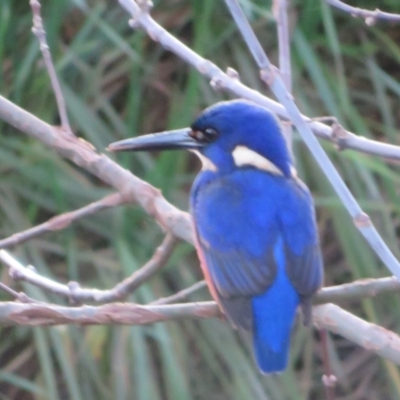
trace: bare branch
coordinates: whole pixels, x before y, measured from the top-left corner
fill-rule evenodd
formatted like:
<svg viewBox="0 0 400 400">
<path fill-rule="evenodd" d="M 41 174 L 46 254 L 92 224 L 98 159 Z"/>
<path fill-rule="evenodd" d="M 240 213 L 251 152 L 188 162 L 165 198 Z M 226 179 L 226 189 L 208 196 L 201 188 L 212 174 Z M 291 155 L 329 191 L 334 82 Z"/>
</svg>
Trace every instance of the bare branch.
<svg viewBox="0 0 400 400">
<path fill-rule="evenodd" d="M 81 288 L 77 282 L 70 282 L 67 284 L 61 284 L 48 278 L 39 275 L 34 267 L 25 267 L 4 250 L 0 250 L 0 260 L 8 266 L 10 275 L 13 279 L 24 281 L 68 299 L 73 303 L 82 303 L 86 301 L 103 302 L 109 302 L 124 299 L 137 288 L 164 266 L 171 254 L 176 244 L 176 239 L 170 234 L 168 234 L 161 245 L 156 250 L 153 256 L 145 265 L 111 289 L 104 290 L 85 288 Z"/>
<path fill-rule="evenodd" d="M 279 49 L 279 66 L 281 75 L 287 89 L 290 94 L 292 90 L 291 56 L 290 53 L 290 36 L 288 18 L 288 0 L 273 0 L 273 9 L 275 18 L 277 22 L 278 41 Z"/>
<path fill-rule="evenodd" d="M 22 292 L 18 292 L 1 282 L 0 283 L 0 289 L 12 296 L 14 299 L 22 303 L 38 303 L 38 301 L 37 301 L 32 298 L 31 298 L 24 293 Z"/>
<path fill-rule="evenodd" d="M 0 325 L 9 326 L 21 325 L 28 326 L 45 326 L 67 324 L 90 325 L 105 324 L 118 324 L 141 325 L 170 320 L 186 318 L 197 319 L 222 317 L 216 302 L 204 302 L 167 305 L 150 305 L 144 306 L 128 303 L 112 303 L 100 306 L 65 307 L 52 304 L 26 304 L 15 302 L 8 302 L 0 303 Z M 394 333 L 376 325 L 365 321 L 332 304 L 314 307 L 313 312 L 314 324 L 319 329 L 326 329 L 341 335 L 367 349 L 400 365 L 400 337 Z"/>
<path fill-rule="evenodd" d="M 0 250 L 0 259 L 9 269 L 9 275 L 15 280 L 22 280 L 33 284 L 36 286 L 49 291 L 65 297 L 69 297 L 70 290 L 67 286 L 56 282 L 48 278 L 42 276 L 37 273 L 35 268 L 31 266 L 25 267 L 21 264 L 12 256 L 4 250 Z"/>
<path fill-rule="evenodd" d="M 91 306 L 85 305 L 78 307 L 69 307 L 52 304 L 26 304 L 15 302 L 6 302 L 0 303 L 0 325 L 9 326 L 21 325 L 28 326 L 45 326 L 71 324 L 87 325 L 114 324 L 141 325 L 170 320 L 186 318 L 213 318 L 221 316 L 218 306 L 215 302 L 210 301 L 206 302 L 168 305 L 151 305 L 146 306 L 130 303 L 111 303 L 99 306 Z"/>
<path fill-rule="evenodd" d="M 183 213 L 167 202 L 155 188 L 135 177 L 103 155 L 96 154 L 92 146 L 83 140 L 74 138 L 49 125 L 0 96 L 0 118 L 29 135 L 41 141 L 61 154 L 92 173 L 104 181 L 122 192 L 127 201 L 137 202 L 167 230 L 173 232 L 176 236 L 193 243 L 190 219 L 187 213 Z M 232 78 L 225 74 L 217 67 L 193 52 L 166 32 L 147 15 L 142 25 L 153 33 L 152 38 L 159 40 L 166 48 L 173 48 L 174 52 L 196 67 L 201 72 L 221 83 L 223 87 L 239 96 L 245 97 L 257 102 L 274 111 L 284 118 L 289 118 L 286 110 L 278 103 L 241 84 L 238 80 Z M 341 147 L 357 149 L 382 156 L 400 159 L 400 151 L 399 147 L 371 141 L 347 132 L 348 138 L 341 137 Z M 332 136 L 332 131 L 330 127 L 319 122 L 311 122 L 310 125 L 318 135 L 334 142 L 337 139 Z M 138 6 L 129 0 L 119 0 L 123 5 L 131 11 L 137 12 Z"/>
<path fill-rule="evenodd" d="M 136 202 L 166 230 L 187 241 L 193 243 L 191 220 L 188 214 L 179 210 L 164 199 L 160 191 L 124 169 L 103 154 L 97 154 L 93 146 L 82 139 L 67 134 L 62 130 L 53 127 L 26 111 L 4 98 L 0 95 L 0 118 L 7 122 L 11 125 L 55 150 L 61 155 L 88 171 L 119 191 L 126 202 Z"/>
<path fill-rule="evenodd" d="M 400 146 L 390 144 L 376 141 L 360 136 L 346 130 L 341 125 L 334 125 L 328 128 L 327 125 L 317 122 L 308 122 L 307 120 L 309 126 L 313 131 L 316 136 L 329 141 L 336 145 L 337 149 L 341 150 L 352 149 L 366 154 L 383 157 L 392 160 L 396 160 L 400 159 Z M 340 135 L 338 135 L 337 126 L 340 126 Z"/>
<path fill-rule="evenodd" d="M 33 26 L 32 31 L 38 39 L 40 45 L 40 49 L 49 75 L 55 96 L 57 104 L 62 127 L 68 134 L 73 135 L 72 131 L 69 124 L 65 101 L 57 76 L 48 44 L 47 45 L 46 34 L 40 13 L 41 5 L 39 0 L 30 0 L 33 16 Z"/>
<path fill-rule="evenodd" d="M 145 265 L 135 272 L 129 277 L 125 279 L 110 290 L 102 291 L 103 293 L 101 296 L 97 295 L 95 301 L 100 302 L 109 302 L 117 300 L 121 300 L 125 298 L 164 266 L 170 257 L 174 249 L 177 242 L 176 238 L 172 235 L 168 234 L 160 246 L 156 250 L 153 256 Z"/>
<path fill-rule="evenodd" d="M 400 14 L 396 14 L 392 13 L 384 12 L 378 9 L 372 11 L 359 8 L 348 5 L 339 0 L 326 0 L 327 3 L 345 12 L 350 14 L 354 17 L 359 17 L 364 19 L 366 24 L 370 26 L 375 24 L 378 19 L 397 22 L 400 22 Z"/>
<path fill-rule="evenodd" d="M 25 304 L 12 302 L 0 303 L 0 325 L 19 325 L 42 326 L 62 324 L 128 324 L 139 325 L 181 318 L 208 318 L 221 316 L 218 306 L 213 302 L 192 303 L 176 305 L 152 305 L 142 306 L 126 303 L 113 303 L 98 307 L 87 306 L 75 307 L 65 307 L 42 303 Z M 313 312 L 315 325 L 320 329 L 327 329 L 343 336 L 380 355 L 400 364 L 400 338 L 392 332 L 386 330 L 373 324 L 368 323 L 332 304 L 321 306 L 315 306 Z M 374 296 L 385 291 L 400 290 L 399 284 L 392 277 L 378 280 L 359 281 L 342 287 L 322 289 L 316 297 L 317 302 L 324 301 L 324 291 L 328 292 L 327 298 L 338 295 L 341 289 L 345 298 L 354 298 L 356 292 L 358 297 L 365 296 Z M 83 294 L 84 289 L 70 285 L 61 285 L 49 279 L 40 276 L 31 269 L 25 268 L 3 250 L 0 250 L 0 258 L 16 272 L 30 278 L 26 280 L 59 294 L 64 291 L 73 298 L 74 292 Z M 163 244 L 165 249 L 160 248 L 147 266 L 147 272 L 138 274 L 139 283 L 143 282 L 143 278 L 148 276 L 149 271 L 155 272 L 157 262 L 162 263 L 165 255 L 173 245 L 173 237 L 167 237 Z M 132 289 L 134 279 L 129 279 L 118 286 Z M 14 296 L 19 295 L 15 292 L 7 291 Z M 97 291 L 101 296 L 107 291 Z M 97 290 L 89 290 L 91 295 Z"/>
<path fill-rule="evenodd" d="M 165 48 L 171 51 L 191 65 L 204 75 L 211 79 L 211 84 L 214 88 L 227 91 L 237 96 L 251 100 L 269 109 L 274 112 L 283 119 L 289 120 L 291 119 L 289 114 L 283 105 L 242 84 L 237 77 L 237 73 L 233 78 L 230 73 L 225 74 L 222 70 L 210 61 L 200 56 L 173 36 L 156 22 L 151 17 L 148 13 L 142 11 L 140 7 L 132 0 L 119 0 L 120 4 L 132 15 L 133 19 L 130 23 L 133 28 L 139 26 L 144 29 L 153 40 L 158 42 Z M 346 131 L 347 139 L 341 141 L 341 149 L 347 148 L 391 159 L 400 159 L 400 147 L 367 139 Z M 313 121 L 302 114 L 302 119 L 308 123 L 315 135 L 336 144 L 336 138 L 331 127 L 318 121 Z"/>
<path fill-rule="evenodd" d="M 360 231 L 380 258 L 393 274 L 400 278 L 400 264 L 381 237 L 366 214 L 362 210 L 312 133 L 309 126 L 305 121 L 305 117 L 301 115 L 291 95 L 287 92 L 276 68 L 271 65 L 268 59 L 238 4 L 235 0 L 226 0 L 232 9 L 234 18 L 248 43 L 249 48 L 263 73 L 263 79 L 268 83 L 281 102 L 290 111 L 284 114 L 291 119 L 295 124 L 309 148 L 344 204 L 353 218 L 356 226 Z M 237 94 L 250 99 L 275 111 L 271 106 L 272 101 L 255 91 L 240 84 L 237 79 L 232 79 L 209 61 L 202 58 L 166 31 L 152 19 L 145 8 L 141 8 L 132 0 L 119 0 L 121 4 L 131 13 L 134 19 L 131 25 L 143 27 L 152 39 L 158 41 L 165 47 L 171 50 L 186 61 L 193 65 L 202 73 L 212 78 L 212 85 L 220 88 L 224 88 Z M 321 124 L 315 121 L 311 124 Z"/>
<path fill-rule="evenodd" d="M 335 400 L 336 397 L 335 394 L 336 391 L 335 388 L 337 381 L 337 379 L 332 370 L 329 357 L 328 346 L 329 335 L 327 329 L 320 329 L 319 332 L 321 343 L 321 347 L 322 359 L 324 367 L 325 373 L 322 377 L 322 381 L 324 385 L 327 400 Z"/>
<path fill-rule="evenodd" d="M 290 41 L 290 36 L 288 18 L 288 0 L 273 0 L 273 9 L 275 18 L 277 22 L 278 41 L 279 53 L 279 66 L 281 75 L 288 92 L 292 93 L 292 79 L 291 64 Z M 282 129 L 290 150 L 292 148 L 292 127 L 288 124 L 283 124 Z"/>
<path fill-rule="evenodd" d="M 36 286 L 72 300 L 81 302 L 85 301 L 108 302 L 125 298 L 130 293 L 146 280 L 160 269 L 166 262 L 170 256 L 176 243 L 175 238 L 171 235 L 167 235 L 163 242 L 155 252 L 152 258 L 140 269 L 136 271 L 130 276 L 110 290 L 104 290 L 84 288 L 80 288 L 77 282 L 71 282 L 67 285 L 59 283 L 38 274 L 35 268 L 31 266 L 25 267 L 12 256 L 4 250 L 0 250 L 0 259 L 8 266 L 10 275 L 14 279 L 28 282 Z M 320 304 L 334 301 L 335 302 L 371 297 L 374 297 L 380 294 L 400 291 L 400 282 L 394 277 L 388 277 L 377 279 L 363 279 L 350 283 L 341 285 L 322 288 L 317 294 L 314 299 L 314 304 Z M 152 304 L 166 304 L 175 301 L 181 301 L 190 294 L 206 286 L 203 280 L 167 298 L 155 300 Z"/>
<path fill-rule="evenodd" d="M 338 306 L 333 304 L 326 304 L 322 306 L 317 306 L 313 308 L 313 313 L 314 325 L 319 329 L 323 328 L 340 335 L 379 355 L 392 361 L 400 366 L 400 337 L 393 332 L 385 329 L 379 326 L 365 321 L 344 310 Z"/>
<path fill-rule="evenodd" d="M 350 283 L 334 286 L 326 287 L 320 290 L 315 297 L 314 304 L 319 304 L 331 302 L 337 302 L 360 299 L 361 298 L 370 298 L 385 293 L 389 293 L 400 292 L 400 281 L 395 277 L 385 277 L 387 278 L 371 279 L 361 279 Z"/>
<path fill-rule="evenodd" d="M 178 292 L 171 296 L 157 299 L 157 300 L 150 303 L 152 305 L 162 305 L 180 302 L 188 299 L 189 296 L 194 293 L 202 289 L 207 287 L 206 280 L 202 280 L 198 282 L 189 287 Z"/>
<path fill-rule="evenodd" d="M 60 230 L 67 228 L 72 222 L 89 215 L 93 214 L 102 210 L 122 204 L 126 202 L 126 199 L 120 193 L 116 193 L 99 200 L 77 210 L 58 215 L 52 218 L 46 222 L 15 234 L 7 238 L 0 240 L 0 249 L 17 245 L 43 234 Z"/>
<path fill-rule="evenodd" d="M 261 45 L 250 25 L 237 0 L 226 0 L 230 11 L 248 47 L 259 67 L 261 72 L 261 77 L 267 84 L 288 112 L 292 121 L 318 164 L 343 204 L 353 219 L 354 224 L 368 242 L 377 255 L 392 273 L 400 280 L 400 263 L 383 240 L 372 223 L 368 215 L 364 213 L 354 197 L 344 182 L 333 164 L 330 160 L 313 134 L 309 126 L 305 121 L 294 101 L 293 97 L 287 90 L 277 68 L 272 65 L 267 55 L 263 50 Z"/>
</svg>

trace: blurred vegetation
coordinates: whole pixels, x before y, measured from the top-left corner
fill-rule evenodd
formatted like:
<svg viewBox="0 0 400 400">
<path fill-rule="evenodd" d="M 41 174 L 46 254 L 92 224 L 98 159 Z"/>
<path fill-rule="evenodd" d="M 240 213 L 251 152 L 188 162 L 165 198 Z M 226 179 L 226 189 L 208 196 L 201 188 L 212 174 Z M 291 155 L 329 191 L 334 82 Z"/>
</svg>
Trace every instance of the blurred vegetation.
<svg viewBox="0 0 400 400">
<path fill-rule="evenodd" d="M 143 327 L 110 327 L 0 328 L 0 399 L 146 400 L 235 399 L 323 399 L 321 352 L 318 335 L 299 326 L 293 341 L 291 368 L 284 374 L 267 378 L 258 374 L 247 341 L 219 320 L 173 322 Z M 133 32 L 128 26 L 128 16 L 114 0 L 43 0 L 42 13 L 53 58 L 63 89 L 74 131 L 102 151 L 110 142 L 141 133 L 187 126 L 201 109 L 227 96 L 212 91 L 207 80 L 141 32 Z M 289 14 L 293 36 L 293 80 L 295 97 L 302 111 L 309 116 L 335 115 L 345 127 L 359 134 L 399 145 L 400 103 L 400 25 L 381 22 L 369 28 L 362 21 L 328 7 L 323 1 L 296 0 Z M 75 280 L 88 287 L 109 288 L 146 262 L 163 237 L 157 225 L 138 208 L 125 206 L 84 219 L 62 232 L 36 239 L 12 250 L 22 261 L 33 264 L 41 274 L 63 281 Z M 2 238 L 44 221 L 51 216 L 86 205 L 110 192 L 110 188 L 30 138 L 0 122 L 0 234 Z M 0 1 L 0 93 L 47 122 L 58 124 L 56 104 L 36 41 L 31 32 L 31 14 L 28 1 L 4 0 Z M 295 154 L 300 174 L 310 187 L 315 199 L 326 268 L 326 285 L 338 284 L 366 277 L 381 277 L 389 274 L 363 240 L 302 143 L 295 137 Z M 198 52 L 224 68 L 231 66 L 239 71 L 243 83 L 268 94 L 258 78 L 258 73 L 222 1 L 170 0 L 155 2 L 154 19 Z M 399 256 L 400 177 L 397 163 L 349 151 L 339 153 L 330 143 L 322 143 L 345 180 L 394 253 Z M 339 337 L 331 337 L 331 360 L 338 379 L 339 399 L 400 399 L 400 376 L 398 367 Z M 188 190 L 199 165 L 189 154 L 168 152 L 161 154 L 119 154 L 118 162 L 162 190 L 167 200 L 186 210 Z M 180 244 L 165 269 L 131 296 L 130 301 L 143 303 L 174 293 L 202 278 L 191 246 Z M 391 295 L 342 305 L 351 312 L 394 331 L 400 332 L 399 296 Z M 276 27 L 267 1 L 241 1 L 265 49 L 277 64 Z M 358 1 L 351 5 L 400 13 L 399 0 Z M 21 286 L 29 295 L 41 300 L 59 302 L 63 300 L 27 285 Z M 207 291 L 192 295 L 192 301 L 210 298 Z M 2 268 L 0 279 L 13 285 Z M 0 292 L 0 301 L 10 299 Z"/>
</svg>

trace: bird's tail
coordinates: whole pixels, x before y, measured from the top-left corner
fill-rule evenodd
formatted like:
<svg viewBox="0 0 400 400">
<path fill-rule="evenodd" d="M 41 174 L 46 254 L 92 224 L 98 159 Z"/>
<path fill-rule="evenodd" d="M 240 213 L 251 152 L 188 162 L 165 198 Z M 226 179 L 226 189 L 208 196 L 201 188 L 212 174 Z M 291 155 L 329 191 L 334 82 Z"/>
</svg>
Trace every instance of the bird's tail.
<svg viewBox="0 0 400 400">
<path fill-rule="evenodd" d="M 253 343 L 256 361 L 261 372 L 266 374 L 280 372 L 284 370 L 287 366 L 289 353 L 291 332 L 299 300 L 298 295 L 286 276 L 282 277 L 278 272 L 278 277 L 272 286 L 264 294 L 254 297 L 252 301 L 253 311 Z"/>
</svg>

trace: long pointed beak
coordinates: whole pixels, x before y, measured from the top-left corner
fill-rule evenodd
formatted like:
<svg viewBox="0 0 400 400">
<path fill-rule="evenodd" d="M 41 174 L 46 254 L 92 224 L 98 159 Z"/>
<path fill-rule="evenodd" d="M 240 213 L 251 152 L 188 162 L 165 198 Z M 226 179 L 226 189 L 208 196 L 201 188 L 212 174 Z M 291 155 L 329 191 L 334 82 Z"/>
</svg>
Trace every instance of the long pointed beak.
<svg viewBox="0 0 400 400">
<path fill-rule="evenodd" d="M 123 140 L 112 143 L 108 146 L 107 150 L 114 152 L 119 151 L 131 151 L 154 150 L 181 149 L 197 149 L 203 146 L 202 144 L 195 141 L 190 135 L 192 131 L 190 128 L 184 128 L 182 129 L 169 131 L 152 134 L 149 134 L 133 138 Z"/>
</svg>

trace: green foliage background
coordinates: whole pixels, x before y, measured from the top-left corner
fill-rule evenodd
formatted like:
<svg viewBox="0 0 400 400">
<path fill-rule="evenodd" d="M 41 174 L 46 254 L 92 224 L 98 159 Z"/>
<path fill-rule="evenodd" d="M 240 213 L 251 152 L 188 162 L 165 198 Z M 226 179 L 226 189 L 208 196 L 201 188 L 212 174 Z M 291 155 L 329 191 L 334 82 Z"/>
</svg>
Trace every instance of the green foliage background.
<svg viewBox="0 0 400 400">
<path fill-rule="evenodd" d="M 143 327 L 110 327 L 0 328 L 0 399 L 146 400 L 235 399 L 324 399 L 318 335 L 299 326 L 293 341 L 291 368 L 281 376 L 265 377 L 257 373 L 247 341 L 219 320 L 173 322 Z M 112 141 L 142 133 L 187 126 L 201 109 L 227 96 L 213 91 L 202 76 L 140 32 L 133 32 L 128 26 L 128 16 L 114 0 L 43 0 L 42 13 L 53 58 L 60 78 L 74 131 L 101 151 Z M 362 21 L 328 7 L 323 1 L 294 0 L 290 15 L 293 38 L 292 46 L 294 95 L 302 111 L 309 116 L 333 115 L 355 133 L 399 145 L 400 51 L 400 24 L 381 23 L 369 28 Z M 62 281 L 75 280 L 86 286 L 108 288 L 144 264 L 163 237 L 156 223 L 135 206 L 125 206 L 84 219 L 62 232 L 42 237 L 13 249 L 14 254 L 44 275 Z M 110 188 L 35 141 L 0 122 L 0 234 L 2 238 L 47 220 L 51 216 L 86 205 L 111 192 Z M 4 0 L 0 1 L 0 93 L 49 123 L 58 124 L 56 104 L 36 41 L 31 32 L 31 14 L 28 1 Z M 196 51 L 224 68 L 230 66 L 239 71 L 242 82 L 268 94 L 248 53 L 222 1 L 171 0 L 154 2 L 153 18 Z M 361 278 L 389 275 L 360 236 L 300 140 L 295 136 L 296 167 L 314 194 L 326 268 L 326 285 L 339 284 Z M 398 164 L 350 151 L 338 152 L 330 143 L 322 143 L 345 180 L 396 255 L 400 256 L 398 239 L 400 180 Z M 397 367 L 339 337 L 331 337 L 332 365 L 339 380 L 338 399 L 400 399 L 400 375 Z M 167 200 L 186 210 L 188 190 L 199 165 L 190 155 L 170 152 L 159 154 L 118 154 L 118 162 L 162 190 Z M 191 246 L 181 243 L 163 271 L 129 297 L 130 301 L 144 303 L 174 293 L 202 278 Z M 366 319 L 398 332 L 400 328 L 399 296 L 389 295 L 374 299 L 342 304 L 345 308 Z M 264 47 L 277 64 L 276 27 L 268 1 L 241 1 Z M 399 0 L 371 1 L 357 1 L 355 5 L 400 13 Z M 62 303 L 61 299 L 30 286 L 21 285 L 29 295 L 41 300 Z M 192 296 L 191 300 L 209 299 L 207 291 Z M 11 284 L 4 267 L 0 279 Z M 0 292 L 0 301 L 10 299 Z"/>
</svg>

